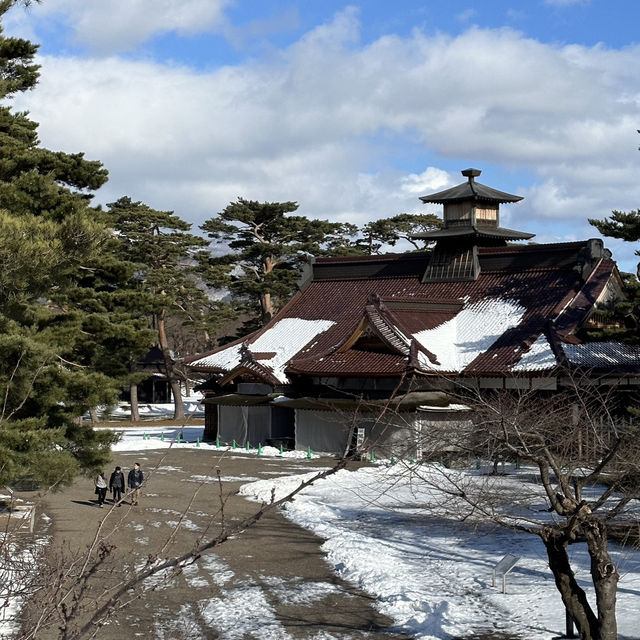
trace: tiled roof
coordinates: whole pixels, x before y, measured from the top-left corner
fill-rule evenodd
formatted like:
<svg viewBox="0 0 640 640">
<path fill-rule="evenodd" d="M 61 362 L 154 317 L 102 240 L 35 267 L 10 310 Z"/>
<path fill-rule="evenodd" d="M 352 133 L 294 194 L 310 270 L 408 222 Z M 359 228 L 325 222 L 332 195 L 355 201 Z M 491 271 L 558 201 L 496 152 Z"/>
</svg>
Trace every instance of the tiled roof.
<svg viewBox="0 0 640 640">
<path fill-rule="evenodd" d="M 222 348 L 204 356 L 190 360 L 189 365 L 193 368 L 201 371 L 206 370 L 222 372 L 231 372 L 238 366 L 259 376 L 262 369 L 268 370 L 269 382 L 278 381 L 282 383 L 288 382 L 284 370 L 289 361 L 298 353 L 304 352 L 305 347 L 313 347 L 314 339 L 334 324 L 333 320 L 313 319 L 294 317 L 279 317 L 267 326 L 243 342 Z"/>
<path fill-rule="evenodd" d="M 577 259 L 587 242 L 557 244 L 479 248 L 480 275 L 473 281 L 422 282 L 429 253 L 316 260 L 312 279 L 265 328 L 245 341 L 246 348 L 255 355 L 278 355 L 260 361 L 283 383 L 290 374 L 325 376 L 396 376 L 417 366 L 424 375 L 447 373 L 494 375 L 525 374 L 549 369 L 564 362 L 577 363 L 580 350 L 563 352 L 548 342 L 549 335 L 554 342 L 564 339 L 582 322 L 616 270 L 614 261 L 602 258 L 584 283 Z M 209 366 L 227 371 L 240 364 L 240 346 L 230 346 L 191 362 L 191 366 Z M 357 338 L 365 320 L 371 325 L 369 334 L 379 336 L 379 344 L 370 338 L 360 343 Z"/>
<path fill-rule="evenodd" d="M 480 183 L 473 181 L 467 181 L 446 190 L 420 197 L 421 200 L 426 203 L 446 203 L 467 200 L 481 200 L 500 203 L 517 202 L 524 199 L 520 196 L 506 193 Z"/>
<path fill-rule="evenodd" d="M 562 346 L 569 362 L 573 365 L 599 372 L 613 371 L 618 372 L 637 372 L 640 365 L 640 346 L 613 342 L 596 342 L 576 345 L 568 344 Z"/>
</svg>

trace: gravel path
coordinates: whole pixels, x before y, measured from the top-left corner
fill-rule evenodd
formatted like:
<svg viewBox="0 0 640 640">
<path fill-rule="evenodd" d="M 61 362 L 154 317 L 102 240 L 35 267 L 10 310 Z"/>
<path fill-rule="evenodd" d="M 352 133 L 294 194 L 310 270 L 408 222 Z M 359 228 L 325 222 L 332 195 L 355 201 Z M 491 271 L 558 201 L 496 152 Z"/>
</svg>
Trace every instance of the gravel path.
<svg viewBox="0 0 640 640">
<path fill-rule="evenodd" d="M 129 606 L 113 614 L 109 624 L 98 631 L 98 640 L 130 638 L 188 640 L 220 638 L 224 640 L 284 640 L 295 639 L 316 640 L 377 639 L 400 640 L 406 637 L 385 629 L 392 622 L 377 612 L 370 597 L 336 577 L 320 549 L 322 541 L 274 511 L 250 528 L 211 552 L 170 580 L 156 578 L 137 591 Z M 91 480 L 82 479 L 63 492 L 47 497 L 41 510 L 51 519 L 48 532 L 53 537 L 49 548 L 54 556 L 60 548 L 69 556 L 80 557 L 94 538 L 98 525 L 104 520 L 101 531 L 107 542 L 116 546 L 109 559 L 92 580 L 89 589 L 95 593 L 126 576 L 131 567 L 142 567 L 149 556 L 157 554 L 163 557 L 179 555 L 189 550 L 199 537 L 220 531 L 220 486 L 216 478 L 219 469 L 225 503 L 225 522 L 227 527 L 257 510 L 258 505 L 236 495 L 239 485 L 257 479 L 308 472 L 315 467 L 331 467 L 333 459 L 271 459 L 234 452 L 222 455 L 210 449 L 175 449 L 115 454 L 114 462 L 126 471 L 139 460 L 147 479 L 139 506 L 97 508 Z M 175 530 L 187 507 L 189 511 Z M 43 632 L 38 638 L 54 637 Z"/>
</svg>

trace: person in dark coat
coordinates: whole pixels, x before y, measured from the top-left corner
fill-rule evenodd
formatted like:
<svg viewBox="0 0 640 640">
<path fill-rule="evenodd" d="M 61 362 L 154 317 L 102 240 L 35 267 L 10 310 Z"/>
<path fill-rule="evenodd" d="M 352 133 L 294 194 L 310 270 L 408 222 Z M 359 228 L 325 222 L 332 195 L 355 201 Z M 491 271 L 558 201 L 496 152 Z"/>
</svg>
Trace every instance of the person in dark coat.
<svg viewBox="0 0 640 640">
<path fill-rule="evenodd" d="M 140 494 L 140 488 L 144 480 L 143 473 L 138 462 L 136 462 L 128 475 L 128 486 L 131 491 L 132 505 L 138 505 Z"/>
<path fill-rule="evenodd" d="M 124 475 L 122 471 L 120 466 L 116 466 L 114 472 L 110 475 L 109 487 L 112 494 L 113 502 L 119 506 L 122 504 L 120 503 L 125 487 L 125 482 Z"/>
<path fill-rule="evenodd" d="M 98 507 L 102 508 L 105 500 L 107 488 L 107 483 L 103 472 L 99 472 L 96 477 L 94 482 L 95 486 L 95 492 L 98 497 Z"/>
</svg>

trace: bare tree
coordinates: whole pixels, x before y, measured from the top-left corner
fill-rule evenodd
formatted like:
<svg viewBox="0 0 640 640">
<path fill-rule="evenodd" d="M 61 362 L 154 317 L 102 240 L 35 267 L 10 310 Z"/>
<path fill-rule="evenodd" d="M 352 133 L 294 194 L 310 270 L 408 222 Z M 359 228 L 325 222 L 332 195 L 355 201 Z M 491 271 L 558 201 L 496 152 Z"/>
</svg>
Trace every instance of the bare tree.
<svg viewBox="0 0 640 640">
<path fill-rule="evenodd" d="M 459 399 L 468 405 L 467 419 L 450 422 L 436 422 L 421 430 L 423 456 L 438 460 L 444 456 L 457 457 L 466 462 L 462 469 L 447 469 L 440 465 L 407 465 L 411 473 L 447 496 L 443 515 L 461 520 L 493 523 L 539 536 L 546 549 L 549 565 L 566 609 L 583 640 L 613 640 L 617 639 L 616 598 L 619 572 L 608 551 L 609 535 L 633 528 L 633 518 L 629 511 L 632 501 L 640 498 L 640 428 L 627 418 L 624 410 L 631 400 L 615 386 L 600 385 L 586 377 L 580 380 L 573 379 L 564 390 L 551 392 L 520 390 L 490 392 L 471 387 L 464 389 Z M 567 548 L 577 544 L 586 545 L 591 560 L 590 571 L 595 594 L 595 606 L 591 605 L 574 574 Z M 506 460 L 526 467 L 529 473 L 520 473 L 520 483 L 507 482 L 495 473 L 481 474 L 468 463 L 480 458 L 491 461 Z"/>
</svg>

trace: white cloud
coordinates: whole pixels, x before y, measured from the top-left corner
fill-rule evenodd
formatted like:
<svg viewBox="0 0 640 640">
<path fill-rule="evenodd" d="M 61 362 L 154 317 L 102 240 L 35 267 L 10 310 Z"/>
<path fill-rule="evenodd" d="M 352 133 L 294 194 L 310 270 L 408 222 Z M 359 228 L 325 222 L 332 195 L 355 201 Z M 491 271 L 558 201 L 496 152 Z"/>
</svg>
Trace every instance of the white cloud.
<svg viewBox="0 0 640 640">
<path fill-rule="evenodd" d="M 613 209 L 637 208 L 640 196 L 637 178 L 637 115 L 640 102 L 640 45 L 617 49 L 542 44 L 510 29 L 484 30 L 473 28 L 457 37 L 427 36 L 417 29 L 409 37 L 386 36 L 366 45 L 360 44 L 358 12 L 348 9 L 266 60 L 216 68 L 206 72 L 149 61 L 130 61 L 119 58 L 43 58 L 42 81 L 36 90 L 18 99 L 19 107 L 28 108 L 41 124 L 41 139 L 49 148 L 86 151 L 88 157 L 102 159 L 113 177 L 100 198 L 110 200 L 126 193 L 162 209 L 174 208 L 183 218 L 199 223 L 239 196 L 262 200 L 297 200 L 306 216 L 361 222 L 406 211 L 426 211 L 416 197 L 463 180 L 435 166 L 434 157 L 462 158 L 460 169 L 489 162 L 537 175 L 537 184 L 516 189 L 495 182 L 485 170 L 482 183 L 528 197 L 517 209 L 506 207 L 502 219 L 513 228 L 526 228 L 537 221 L 548 231 L 550 219 L 557 223 L 558 237 L 566 232 L 560 223 L 606 216 Z M 417 166 L 406 172 L 390 169 L 385 155 L 392 149 L 396 156 L 408 138 L 429 153 L 429 167 Z M 181 29 L 198 28 L 190 19 L 167 21 L 172 7 L 162 1 L 156 13 L 164 13 L 162 24 L 182 24 Z M 142 16 L 140 0 L 132 8 Z"/>
<path fill-rule="evenodd" d="M 420 174 L 411 173 L 401 179 L 401 190 L 408 195 L 419 196 L 438 191 L 455 184 L 460 181 L 457 176 L 455 182 L 448 173 L 440 169 L 433 167 L 428 167 L 425 171 Z"/>
<path fill-rule="evenodd" d="M 207 32 L 223 24 L 223 11 L 231 0 L 144 0 L 57 0 L 43 3 L 42 7 L 38 7 L 37 12 L 38 18 L 63 21 L 71 30 L 75 41 L 98 53 L 114 53 L 133 49 L 153 36 L 170 32 L 181 34 L 191 34 Z"/>
</svg>

